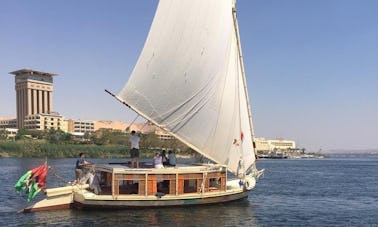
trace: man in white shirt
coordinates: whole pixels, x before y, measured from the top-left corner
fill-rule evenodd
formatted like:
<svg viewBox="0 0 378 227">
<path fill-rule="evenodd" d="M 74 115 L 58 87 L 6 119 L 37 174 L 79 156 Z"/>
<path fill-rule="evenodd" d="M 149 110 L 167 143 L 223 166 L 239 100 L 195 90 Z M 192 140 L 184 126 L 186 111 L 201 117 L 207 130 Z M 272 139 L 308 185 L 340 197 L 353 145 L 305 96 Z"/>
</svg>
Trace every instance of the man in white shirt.
<svg viewBox="0 0 378 227">
<path fill-rule="evenodd" d="M 131 167 L 134 168 L 139 168 L 139 145 L 140 137 L 136 134 L 134 130 L 131 132 L 131 136 L 129 140 L 131 144 L 130 146 L 131 150 L 130 149 L 131 161 Z"/>
</svg>

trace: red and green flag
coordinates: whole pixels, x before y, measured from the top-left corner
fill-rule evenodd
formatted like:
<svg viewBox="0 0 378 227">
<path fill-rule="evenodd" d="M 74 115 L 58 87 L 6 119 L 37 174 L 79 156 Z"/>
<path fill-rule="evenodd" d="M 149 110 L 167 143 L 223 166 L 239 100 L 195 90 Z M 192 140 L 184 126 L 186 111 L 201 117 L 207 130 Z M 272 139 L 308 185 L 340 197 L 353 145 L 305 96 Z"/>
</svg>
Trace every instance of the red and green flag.
<svg viewBox="0 0 378 227">
<path fill-rule="evenodd" d="M 28 171 L 19 179 L 15 185 L 15 188 L 18 193 L 20 193 L 23 191 L 27 193 L 28 197 L 28 201 L 31 201 L 41 190 L 46 188 L 46 179 L 48 171 L 47 163 L 44 164 L 29 171 Z"/>
</svg>

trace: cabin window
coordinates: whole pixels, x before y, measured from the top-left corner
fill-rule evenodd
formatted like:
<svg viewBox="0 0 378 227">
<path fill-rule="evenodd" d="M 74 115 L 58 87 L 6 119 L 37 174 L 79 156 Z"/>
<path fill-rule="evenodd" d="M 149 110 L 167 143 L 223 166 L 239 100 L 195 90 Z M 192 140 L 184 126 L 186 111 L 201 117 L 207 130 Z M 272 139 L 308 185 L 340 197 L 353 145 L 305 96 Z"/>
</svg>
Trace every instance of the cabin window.
<svg viewBox="0 0 378 227">
<path fill-rule="evenodd" d="M 139 182 L 138 180 L 123 180 L 119 181 L 119 194 L 138 194 Z"/>
<path fill-rule="evenodd" d="M 188 180 L 184 180 L 184 193 L 192 193 L 197 192 L 197 180 L 195 179 L 186 179 Z"/>
<path fill-rule="evenodd" d="M 164 181 L 157 182 L 157 192 L 163 193 L 165 194 L 169 194 L 170 192 L 170 180 L 162 180 Z"/>
<path fill-rule="evenodd" d="M 101 172 L 100 179 L 100 185 L 102 193 L 103 194 L 110 195 L 112 192 L 112 187 L 111 189 L 112 183 L 112 174 L 110 173 L 105 172 Z"/>
<path fill-rule="evenodd" d="M 209 191 L 213 191 L 220 190 L 221 188 L 221 178 L 210 178 L 209 181 Z"/>
<path fill-rule="evenodd" d="M 150 174 L 152 175 L 148 175 L 148 186 L 147 184 L 148 191 L 147 195 L 156 195 L 157 193 L 165 195 L 166 194 L 176 194 L 176 175 L 172 174 L 156 174 L 158 175 Z"/>
<path fill-rule="evenodd" d="M 133 195 L 131 194 L 145 195 L 145 175 L 143 174 L 115 174 L 115 178 L 113 188 L 114 186 L 114 190 L 113 194 L 117 196 L 118 195 Z"/>
</svg>

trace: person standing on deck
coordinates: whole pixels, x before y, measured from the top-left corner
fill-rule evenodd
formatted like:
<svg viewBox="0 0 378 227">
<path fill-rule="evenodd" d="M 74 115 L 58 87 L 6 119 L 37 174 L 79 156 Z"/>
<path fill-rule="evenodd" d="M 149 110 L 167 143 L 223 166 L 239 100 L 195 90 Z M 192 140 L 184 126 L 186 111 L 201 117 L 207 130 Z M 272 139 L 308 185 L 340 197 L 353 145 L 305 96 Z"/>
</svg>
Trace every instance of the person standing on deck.
<svg viewBox="0 0 378 227">
<path fill-rule="evenodd" d="M 136 133 L 134 130 L 131 132 L 131 136 L 129 140 L 131 145 L 130 145 L 131 167 L 134 168 L 139 168 L 139 146 L 140 138 Z"/>
</svg>

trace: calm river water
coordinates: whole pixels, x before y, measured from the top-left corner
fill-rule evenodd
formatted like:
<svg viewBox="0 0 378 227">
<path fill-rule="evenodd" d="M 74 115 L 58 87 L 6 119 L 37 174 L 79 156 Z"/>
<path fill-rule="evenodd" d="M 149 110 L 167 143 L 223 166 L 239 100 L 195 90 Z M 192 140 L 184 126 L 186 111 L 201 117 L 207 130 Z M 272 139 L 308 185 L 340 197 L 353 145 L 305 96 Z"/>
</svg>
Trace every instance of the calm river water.
<svg viewBox="0 0 378 227">
<path fill-rule="evenodd" d="M 378 226 L 378 156 L 337 156 L 324 159 L 290 160 L 260 160 L 257 168 L 266 168 L 265 176 L 258 183 L 255 189 L 247 199 L 226 204 L 197 207 L 108 211 L 93 211 L 65 210 L 24 214 L 16 212 L 28 205 L 25 196 L 17 194 L 14 189 L 14 185 L 21 175 L 27 171 L 43 163 L 43 159 L 20 159 L 6 158 L 0 159 L 0 180 L 1 184 L 0 205 L 0 226 Z M 52 159 L 47 161 L 61 177 L 67 180 L 74 179 L 74 165 L 75 159 Z M 48 187 L 59 186 L 64 183 L 50 173 L 48 177 Z M 95 163 L 104 163 L 116 160 L 88 159 Z M 38 195 L 35 200 L 41 199 L 43 195 Z"/>
</svg>

